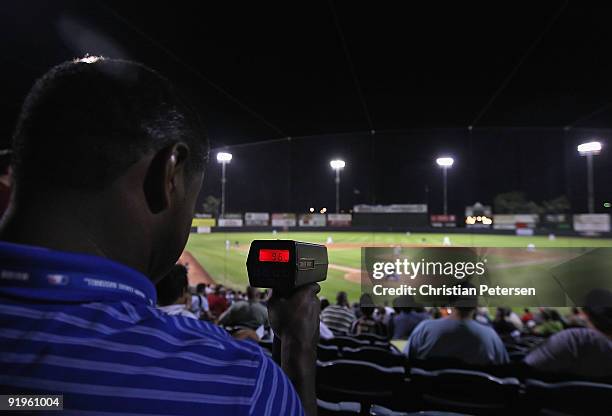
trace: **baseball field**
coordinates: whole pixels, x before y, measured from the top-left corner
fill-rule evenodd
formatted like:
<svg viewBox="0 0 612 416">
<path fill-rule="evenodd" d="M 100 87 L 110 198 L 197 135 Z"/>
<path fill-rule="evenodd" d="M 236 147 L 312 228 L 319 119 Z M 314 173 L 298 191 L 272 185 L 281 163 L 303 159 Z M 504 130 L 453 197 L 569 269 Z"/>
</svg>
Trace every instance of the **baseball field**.
<svg viewBox="0 0 612 416">
<path fill-rule="evenodd" d="M 425 233 L 341 232 L 279 232 L 275 234 L 268 232 L 218 232 L 207 234 L 191 234 L 186 248 L 198 260 L 215 282 L 237 289 L 243 289 L 248 283 L 245 264 L 250 242 L 256 239 L 289 239 L 322 244 L 327 244 L 329 260 L 328 279 L 321 284 L 323 296 L 332 299 L 339 290 L 347 291 L 350 301 L 357 301 L 360 295 L 360 281 L 361 247 L 371 246 L 389 247 L 402 246 L 411 247 L 443 245 L 445 237 L 449 238 L 452 246 L 475 247 L 511 247 L 526 248 L 531 245 L 537 249 L 550 247 L 555 248 L 612 247 L 612 239 L 572 237 L 527 236 L 501 235 Z M 515 273 L 521 269 L 526 270 L 525 265 L 517 262 Z"/>
</svg>

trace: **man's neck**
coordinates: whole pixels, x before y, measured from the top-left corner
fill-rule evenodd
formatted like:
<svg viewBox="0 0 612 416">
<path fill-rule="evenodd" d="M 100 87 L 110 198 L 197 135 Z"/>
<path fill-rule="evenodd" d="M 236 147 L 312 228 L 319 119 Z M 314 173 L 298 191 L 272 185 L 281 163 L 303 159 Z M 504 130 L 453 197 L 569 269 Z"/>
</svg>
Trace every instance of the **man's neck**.
<svg viewBox="0 0 612 416">
<path fill-rule="evenodd" d="M 0 225 L 0 240 L 21 244 L 43 247 L 59 251 L 93 255 L 107 258 L 125 265 L 146 274 L 148 265 L 140 259 L 148 259 L 148 254 L 142 250 L 142 245 L 138 243 L 137 237 L 144 237 L 129 234 L 124 221 L 114 218 L 102 209 L 75 203 L 74 207 L 69 204 L 59 204 L 49 201 L 48 204 L 25 204 L 17 209 L 11 208 Z M 115 233 L 111 231 L 123 228 L 124 232 Z M 117 234 L 121 238 L 113 238 Z"/>
</svg>

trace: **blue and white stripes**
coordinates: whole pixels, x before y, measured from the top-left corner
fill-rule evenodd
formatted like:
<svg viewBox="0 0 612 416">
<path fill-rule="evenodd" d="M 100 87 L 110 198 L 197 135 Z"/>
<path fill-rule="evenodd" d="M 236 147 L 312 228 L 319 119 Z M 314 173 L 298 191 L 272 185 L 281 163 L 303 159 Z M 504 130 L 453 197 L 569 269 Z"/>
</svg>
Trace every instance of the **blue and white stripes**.
<svg viewBox="0 0 612 416">
<path fill-rule="evenodd" d="M 0 270 L 8 270 L 7 276 L 27 274 L 27 279 L 20 278 L 19 282 L 0 278 L 0 394 L 33 393 L 64 394 L 64 414 L 101 415 L 249 415 L 303 415 L 298 396 L 284 373 L 262 351 L 257 345 L 232 339 L 222 329 L 210 324 L 181 316 L 166 316 L 150 305 L 152 285 L 143 275 L 100 258 L 61 253 L 0 242 Z M 95 279 L 125 283 L 147 295 L 143 298 L 112 290 L 103 290 L 98 287 L 91 291 L 81 285 L 82 279 L 71 279 L 71 273 L 86 274 L 95 270 Z M 58 280 L 45 279 L 45 270 L 50 264 L 54 267 L 48 273 L 64 273 L 68 276 L 60 288 L 48 286 Z M 87 263 L 87 267 L 79 268 L 80 261 Z M 67 262 L 65 270 L 60 267 Z"/>
</svg>

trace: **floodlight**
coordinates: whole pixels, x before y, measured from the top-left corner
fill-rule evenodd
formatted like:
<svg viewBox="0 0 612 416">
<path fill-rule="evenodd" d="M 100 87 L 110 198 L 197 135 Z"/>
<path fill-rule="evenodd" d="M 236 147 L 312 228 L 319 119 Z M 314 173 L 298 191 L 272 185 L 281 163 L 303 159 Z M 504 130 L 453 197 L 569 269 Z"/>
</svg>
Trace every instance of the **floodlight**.
<svg viewBox="0 0 612 416">
<path fill-rule="evenodd" d="M 448 211 L 447 188 L 447 174 L 448 168 L 452 167 L 454 160 L 452 157 L 444 156 L 442 157 L 438 157 L 436 160 L 437 165 L 442 168 L 443 174 L 443 209 L 444 215 L 447 215 Z"/>
<path fill-rule="evenodd" d="M 602 146 L 601 142 L 595 141 L 591 141 L 593 142 L 589 142 L 583 143 L 577 146 L 577 148 L 578 152 L 582 155 L 593 154 L 598 154 L 601 152 Z"/>
<path fill-rule="evenodd" d="M 586 157 L 587 165 L 587 195 L 588 213 L 594 213 L 595 201 L 594 203 L 595 196 L 594 198 L 593 160 L 593 156 L 597 155 L 601 152 L 602 148 L 601 142 L 597 141 L 589 141 L 581 144 L 577 146 L 577 150 L 581 156 Z"/>
<path fill-rule="evenodd" d="M 227 152 L 218 152 L 216 156 L 218 162 L 221 163 L 222 169 L 221 186 L 222 184 L 221 195 L 221 218 L 224 218 L 226 209 L 226 166 L 232 159 L 232 154 Z"/>
<path fill-rule="evenodd" d="M 344 168 L 346 164 L 345 161 L 341 160 L 337 159 L 339 160 L 334 160 L 330 161 L 330 166 L 334 169 L 336 170 Z"/>
<path fill-rule="evenodd" d="M 335 159 L 330 161 L 330 165 L 335 171 L 336 198 L 336 213 L 340 212 L 340 198 L 339 194 L 340 182 L 340 170 L 344 168 L 346 165 L 345 161 L 340 159 Z"/>
<path fill-rule="evenodd" d="M 436 163 L 441 167 L 450 167 L 453 165 L 454 161 L 455 160 L 451 157 L 440 157 L 436 159 Z"/>
<path fill-rule="evenodd" d="M 218 152 L 216 158 L 217 156 L 217 161 L 221 163 L 229 163 L 232 159 L 232 155 L 231 153 L 223 152 Z"/>
</svg>

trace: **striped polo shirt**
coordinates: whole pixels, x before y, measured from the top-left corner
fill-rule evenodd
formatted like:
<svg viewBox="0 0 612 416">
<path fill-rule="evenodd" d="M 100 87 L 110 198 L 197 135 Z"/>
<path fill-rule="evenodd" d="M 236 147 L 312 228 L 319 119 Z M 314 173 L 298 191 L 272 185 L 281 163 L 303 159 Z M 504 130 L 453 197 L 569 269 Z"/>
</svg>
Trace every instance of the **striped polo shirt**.
<svg viewBox="0 0 612 416">
<path fill-rule="evenodd" d="M 34 247 L 0 242 L 0 394 L 64 394 L 64 414 L 94 415 L 304 415 L 301 403 L 290 381 L 278 366 L 256 344 L 234 340 L 222 329 L 211 324 L 182 316 L 169 316 L 155 308 L 156 299 L 155 288 L 144 275 L 123 265 L 100 257 L 60 252 Z"/>
<path fill-rule="evenodd" d="M 320 319 L 329 327 L 334 334 L 345 334 L 349 332 L 352 324 L 356 319 L 355 315 L 349 308 L 338 305 L 330 305 L 324 309 L 321 313 Z"/>
</svg>

